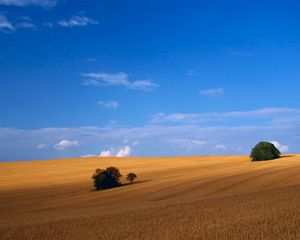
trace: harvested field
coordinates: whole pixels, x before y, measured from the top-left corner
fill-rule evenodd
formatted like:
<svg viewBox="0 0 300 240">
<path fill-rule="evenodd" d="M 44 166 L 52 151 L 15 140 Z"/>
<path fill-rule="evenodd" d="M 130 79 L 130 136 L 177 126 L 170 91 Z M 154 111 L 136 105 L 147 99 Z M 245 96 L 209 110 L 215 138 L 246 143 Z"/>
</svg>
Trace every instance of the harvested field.
<svg viewBox="0 0 300 240">
<path fill-rule="evenodd" d="M 247 156 L 174 157 L 164 158 L 89 158 L 0 163 L 0 239 L 7 239 L 300 239 L 300 155 L 287 155 L 277 160 L 262 162 L 250 162 Z M 91 176 L 96 168 L 103 168 L 116 165 L 124 176 L 122 180 L 126 184 L 125 175 L 129 172 L 135 172 L 138 176 L 138 182 L 113 189 L 102 191 L 93 191 Z"/>
</svg>

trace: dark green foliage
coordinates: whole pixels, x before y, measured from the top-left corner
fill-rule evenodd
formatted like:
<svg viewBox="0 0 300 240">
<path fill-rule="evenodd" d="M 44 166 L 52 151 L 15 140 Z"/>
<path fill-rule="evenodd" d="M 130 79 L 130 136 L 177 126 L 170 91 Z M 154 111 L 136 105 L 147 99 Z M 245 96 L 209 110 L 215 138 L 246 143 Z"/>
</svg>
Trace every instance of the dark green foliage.
<svg viewBox="0 0 300 240">
<path fill-rule="evenodd" d="M 96 190 L 108 189 L 110 188 L 117 187 L 121 185 L 120 180 L 121 175 L 119 169 L 118 169 L 114 167 L 109 167 L 105 169 L 107 170 L 100 169 L 96 169 L 96 170 L 92 177 L 94 184 Z"/>
<path fill-rule="evenodd" d="M 252 149 L 250 157 L 252 161 L 259 161 L 270 160 L 274 159 L 279 158 L 281 154 L 279 150 L 273 144 L 269 142 L 260 142 Z"/>
<path fill-rule="evenodd" d="M 136 179 L 134 178 L 137 178 L 137 175 L 136 174 L 131 172 L 132 173 L 128 173 L 127 176 L 127 180 L 131 182 L 129 183 L 134 183 L 132 182 Z"/>
</svg>

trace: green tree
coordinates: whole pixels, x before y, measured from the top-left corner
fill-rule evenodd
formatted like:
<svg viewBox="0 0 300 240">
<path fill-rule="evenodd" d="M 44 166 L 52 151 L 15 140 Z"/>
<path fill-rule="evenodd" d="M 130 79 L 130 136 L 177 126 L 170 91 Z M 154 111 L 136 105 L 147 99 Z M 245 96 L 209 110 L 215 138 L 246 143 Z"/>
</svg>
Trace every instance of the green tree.
<svg viewBox="0 0 300 240">
<path fill-rule="evenodd" d="M 252 161 L 259 161 L 270 160 L 274 159 L 279 158 L 281 154 L 279 150 L 275 147 L 275 145 L 269 142 L 260 142 L 252 149 L 250 157 Z"/>
</svg>

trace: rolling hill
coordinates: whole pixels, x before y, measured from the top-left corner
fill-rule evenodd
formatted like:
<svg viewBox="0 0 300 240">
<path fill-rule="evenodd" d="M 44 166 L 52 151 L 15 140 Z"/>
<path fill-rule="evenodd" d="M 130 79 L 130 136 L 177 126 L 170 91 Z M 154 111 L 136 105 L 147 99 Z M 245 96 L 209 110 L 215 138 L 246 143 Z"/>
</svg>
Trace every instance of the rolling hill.
<svg viewBox="0 0 300 240">
<path fill-rule="evenodd" d="M 173 157 L 156 158 L 82 158 L 0 163 L 0 239 L 300 239 L 300 155 L 287 155 L 277 160 L 261 162 L 250 162 L 248 156 Z M 96 168 L 104 168 L 110 166 L 118 167 L 124 176 L 129 172 L 135 172 L 138 176 L 137 182 L 113 189 L 102 191 L 93 191 L 91 176 Z M 121 181 L 126 183 L 125 176 Z"/>
</svg>

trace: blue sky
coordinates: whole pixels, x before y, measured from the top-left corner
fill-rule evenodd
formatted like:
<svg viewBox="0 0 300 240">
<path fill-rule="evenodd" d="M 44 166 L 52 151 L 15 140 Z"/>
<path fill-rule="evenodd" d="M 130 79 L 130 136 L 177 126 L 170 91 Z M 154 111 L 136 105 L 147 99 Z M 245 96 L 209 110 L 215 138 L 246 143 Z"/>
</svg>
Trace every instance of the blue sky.
<svg viewBox="0 0 300 240">
<path fill-rule="evenodd" d="M 259 140 L 274 141 L 283 152 L 292 153 L 300 152 L 300 74 L 299 70 L 300 56 L 300 1 L 140 1 L 132 0 L 122 1 L 18 0 L 0 0 L 0 161 L 77 157 L 90 155 L 131 156 L 196 155 L 229 154 L 247 154 Z"/>
</svg>

